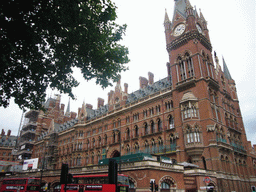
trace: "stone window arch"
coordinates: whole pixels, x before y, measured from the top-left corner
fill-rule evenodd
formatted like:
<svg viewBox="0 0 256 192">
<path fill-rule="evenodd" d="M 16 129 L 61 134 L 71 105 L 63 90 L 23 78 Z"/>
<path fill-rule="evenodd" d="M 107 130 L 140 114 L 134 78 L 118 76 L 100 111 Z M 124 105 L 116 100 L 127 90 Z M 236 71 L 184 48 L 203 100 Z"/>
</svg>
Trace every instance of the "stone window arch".
<svg viewBox="0 0 256 192">
<path fill-rule="evenodd" d="M 193 61 L 189 53 L 187 51 L 185 54 L 185 60 L 187 65 L 188 71 L 188 78 L 195 76 L 194 75 L 194 70 Z"/>
<path fill-rule="evenodd" d="M 139 137 L 139 129 L 137 125 L 135 125 L 134 128 L 134 137 Z"/>
<path fill-rule="evenodd" d="M 149 134 L 149 131 L 147 122 L 144 122 L 143 126 L 144 124 L 144 134 L 147 135 Z"/>
<path fill-rule="evenodd" d="M 148 153 L 150 152 L 150 149 L 149 144 L 147 140 L 145 140 L 144 144 L 145 148 L 145 152 Z"/>
<path fill-rule="evenodd" d="M 176 182 L 172 177 L 168 176 L 164 176 L 159 180 L 159 184 L 158 184 L 161 192 L 162 191 L 166 190 L 170 191 L 175 191 L 176 188 L 177 190 L 177 186 Z"/>
<path fill-rule="evenodd" d="M 155 133 L 155 124 L 153 120 L 151 120 L 150 123 L 151 132 L 152 134 Z"/>
<path fill-rule="evenodd" d="M 126 152 L 129 153 L 130 153 L 130 145 L 128 143 L 126 146 Z"/>
<path fill-rule="evenodd" d="M 107 137 L 107 134 L 105 134 L 104 137 L 104 144 L 107 145 L 107 139 L 108 141 Z"/>
<path fill-rule="evenodd" d="M 126 140 L 130 139 L 130 129 L 128 128 L 126 128 Z"/>
<path fill-rule="evenodd" d="M 139 142 L 135 142 L 134 147 L 135 153 L 138 153 L 140 149 L 140 147 L 138 143 Z"/>
<path fill-rule="evenodd" d="M 182 82 L 184 80 L 187 79 L 187 77 L 185 63 L 180 56 L 177 58 L 177 62 L 179 67 L 180 78 Z"/>
<path fill-rule="evenodd" d="M 162 122 L 160 118 L 158 118 L 157 121 L 157 126 L 158 132 L 162 131 Z"/>
</svg>

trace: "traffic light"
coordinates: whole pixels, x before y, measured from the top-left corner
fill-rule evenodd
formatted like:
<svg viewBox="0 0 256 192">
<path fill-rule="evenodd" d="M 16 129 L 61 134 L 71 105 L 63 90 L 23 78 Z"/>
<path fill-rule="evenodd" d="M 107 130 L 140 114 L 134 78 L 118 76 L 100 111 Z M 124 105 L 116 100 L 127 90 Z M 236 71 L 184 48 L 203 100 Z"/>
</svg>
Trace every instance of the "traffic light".
<svg viewBox="0 0 256 192">
<path fill-rule="evenodd" d="M 118 167 L 117 164 L 116 159 L 109 159 L 109 167 L 108 174 L 109 180 L 109 184 L 117 184 L 117 171 Z"/>
<path fill-rule="evenodd" d="M 155 185 L 155 191 L 158 191 L 158 185 Z"/>
<path fill-rule="evenodd" d="M 150 190 L 153 191 L 154 183 L 152 180 L 150 183 Z"/>
<path fill-rule="evenodd" d="M 62 184 L 66 184 L 67 183 L 68 173 L 68 164 L 62 164 L 61 172 L 60 183 Z"/>
<path fill-rule="evenodd" d="M 73 175 L 70 173 L 68 173 L 67 183 L 73 183 Z"/>
</svg>

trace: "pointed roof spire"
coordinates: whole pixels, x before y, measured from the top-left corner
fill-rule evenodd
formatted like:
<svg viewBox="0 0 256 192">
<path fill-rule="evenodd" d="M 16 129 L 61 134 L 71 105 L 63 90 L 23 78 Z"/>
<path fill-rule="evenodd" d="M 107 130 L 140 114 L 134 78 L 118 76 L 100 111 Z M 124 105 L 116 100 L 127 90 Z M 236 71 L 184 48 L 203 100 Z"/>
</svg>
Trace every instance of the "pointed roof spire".
<svg viewBox="0 0 256 192">
<path fill-rule="evenodd" d="M 191 4 L 189 0 L 186 0 L 186 8 L 189 9 L 193 9 L 193 6 L 192 8 Z"/>
<path fill-rule="evenodd" d="M 70 115 L 70 97 L 69 99 L 68 106 L 67 107 L 65 115 L 68 116 Z"/>
<path fill-rule="evenodd" d="M 229 80 L 233 79 L 232 78 L 229 71 L 225 61 L 223 56 L 223 64 L 224 76 Z"/>
<path fill-rule="evenodd" d="M 174 12 L 173 19 L 174 20 L 176 12 L 177 12 L 183 17 L 184 17 L 185 20 L 186 16 L 186 9 L 187 3 L 186 5 L 186 0 L 174 0 L 175 2 Z"/>
<path fill-rule="evenodd" d="M 169 23 L 171 23 L 168 16 L 167 11 L 167 9 L 165 9 L 165 15 L 164 24 Z"/>
<path fill-rule="evenodd" d="M 199 9 L 200 13 L 200 18 L 201 20 L 206 21 L 201 11 L 201 9 Z"/>
</svg>

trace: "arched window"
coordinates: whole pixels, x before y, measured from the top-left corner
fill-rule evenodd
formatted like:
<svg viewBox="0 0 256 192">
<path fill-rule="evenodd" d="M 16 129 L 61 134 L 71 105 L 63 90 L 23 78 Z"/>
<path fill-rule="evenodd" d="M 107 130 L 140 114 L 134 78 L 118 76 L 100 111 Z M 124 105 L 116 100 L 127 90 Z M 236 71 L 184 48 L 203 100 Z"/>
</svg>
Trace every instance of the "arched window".
<svg viewBox="0 0 256 192">
<path fill-rule="evenodd" d="M 139 144 L 136 142 L 134 146 L 135 152 L 136 153 L 140 152 L 139 151 Z"/>
<path fill-rule="evenodd" d="M 152 120 L 150 124 L 151 128 L 151 133 L 154 133 L 155 131 L 155 125 L 153 121 Z"/>
<path fill-rule="evenodd" d="M 104 144 L 107 145 L 107 135 L 105 133 L 104 140 Z"/>
<path fill-rule="evenodd" d="M 162 131 L 162 123 L 161 119 L 158 119 L 157 124 L 158 122 L 158 132 Z"/>
<path fill-rule="evenodd" d="M 145 135 L 148 135 L 149 134 L 148 125 L 145 121 L 144 126 Z"/>
<path fill-rule="evenodd" d="M 126 130 L 126 138 L 127 140 L 130 139 L 130 131 L 128 127 Z"/>
<path fill-rule="evenodd" d="M 174 119 L 171 115 L 169 118 L 169 128 L 172 129 L 174 128 Z"/>
<path fill-rule="evenodd" d="M 126 149 L 127 153 L 130 153 L 130 147 L 128 143 L 126 146 Z"/>
<path fill-rule="evenodd" d="M 87 149 L 91 148 L 90 147 L 90 143 L 88 138 L 87 140 Z"/>
<path fill-rule="evenodd" d="M 149 145 L 147 139 L 145 142 L 145 153 L 150 153 L 150 150 Z"/>
<path fill-rule="evenodd" d="M 170 137 L 170 151 L 176 151 L 176 138 L 175 137 L 171 132 Z"/>
<path fill-rule="evenodd" d="M 92 142 L 93 147 L 95 147 L 95 139 L 93 137 Z"/>
<path fill-rule="evenodd" d="M 186 138 L 187 144 L 192 143 L 200 143 L 201 141 L 199 129 L 200 128 L 196 127 L 195 128 L 193 131 L 192 128 L 188 125 L 186 129 Z"/>
<path fill-rule="evenodd" d="M 181 81 L 186 79 L 187 78 L 186 74 L 186 70 L 184 61 L 182 61 L 181 57 L 178 57 L 178 63 L 180 71 L 180 75 Z"/>
<path fill-rule="evenodd" d="M 94 164 L 94 151 L 91 156 L 91 163 Z"/>
<path fill-rule="evenodd" d="M 190 57 L 189 53 L 186 53 L 185 56 L 188 69 L 188 78 L 191 77 L 195 76 L 194 75 L 194 70 L 192 58 Z"/>
<path fill-rule="evenodd" d="M 159 151 L 157 152 L 164 152 L 164 148 L 163 141 L 161 137 L 158 138 Z"/>
<path fill-rule="evenodd" d="M 98 143 L 100 147 L 102 143 L 101 142 L 101 137 L 99 135 L 98 139 Z"/>
<path fill-rule="evenodd" d="M 122 141 L 121 140 L 121 136 L 119 131 L 118 133 L 118 142 Z"/>
<path fill-rule="evenodd" d="M 156 153 L 157 149 L 157 147 L 154 139 L 152 139 L 151 142 L 152 148 L 152 152 L 155 153 Z"/>
<path fill-rule="evenodd" d="M 164 189 L 170 189 L 170 184 L 166 182 L 162 182 L 161 184 L 161 188 Z"/>
<path fill-rule="evenodd" d="M 139 137 L 139 130 L 137 125 L 135 125 L 134 130 L 134 135 L 135 137 Z"/>
<path fill-rule="evenodd" d="M 115 143 L 116 141 L 116 135 L 114 131 L 113 131 L 112 135 L 113 137 L 113 141 L 111 142 Z"/>
</svg>

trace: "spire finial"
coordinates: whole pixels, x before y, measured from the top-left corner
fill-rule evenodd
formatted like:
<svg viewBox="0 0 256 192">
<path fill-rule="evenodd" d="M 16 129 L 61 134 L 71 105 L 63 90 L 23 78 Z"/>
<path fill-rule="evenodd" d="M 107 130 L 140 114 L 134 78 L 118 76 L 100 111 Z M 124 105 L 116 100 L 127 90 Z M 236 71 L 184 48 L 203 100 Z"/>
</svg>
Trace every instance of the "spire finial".
<svg viewBox="0 0 256 192">
<path fill-rule="evenodd" d="M 70 96 L 69 99 L 68 104 L 65 115 L 68 116 L 70 115 Z"/>
</svg>

